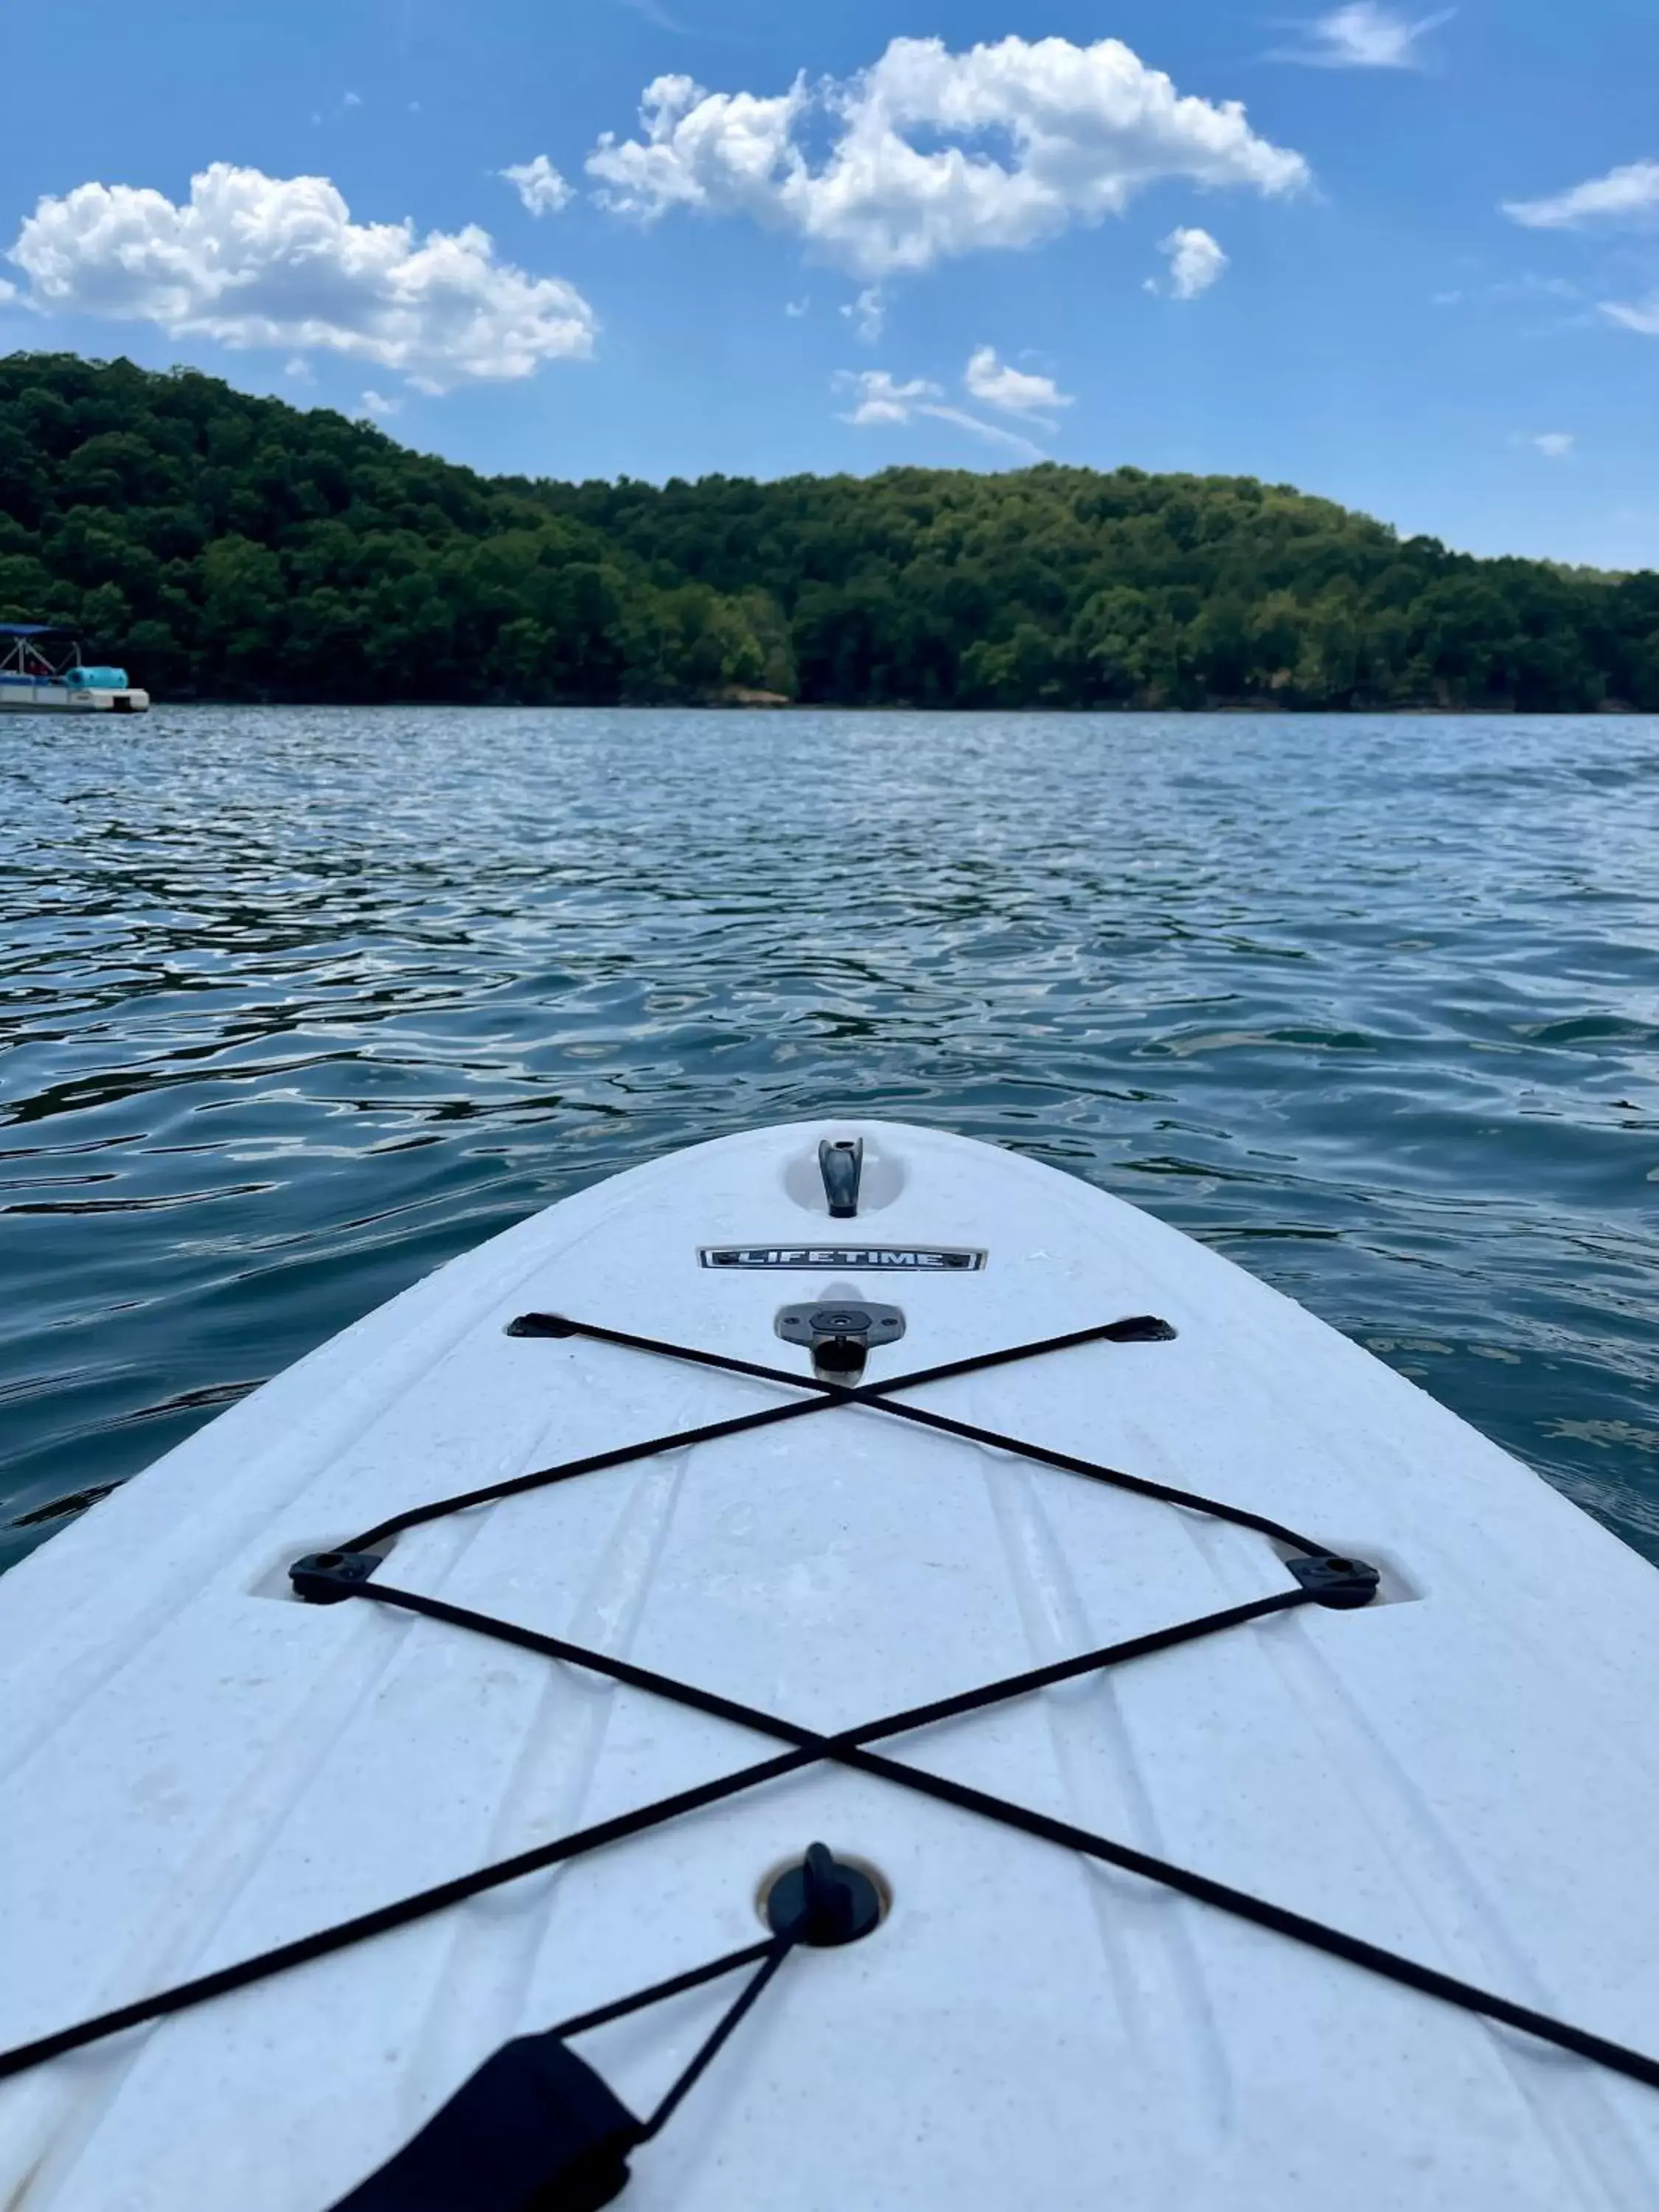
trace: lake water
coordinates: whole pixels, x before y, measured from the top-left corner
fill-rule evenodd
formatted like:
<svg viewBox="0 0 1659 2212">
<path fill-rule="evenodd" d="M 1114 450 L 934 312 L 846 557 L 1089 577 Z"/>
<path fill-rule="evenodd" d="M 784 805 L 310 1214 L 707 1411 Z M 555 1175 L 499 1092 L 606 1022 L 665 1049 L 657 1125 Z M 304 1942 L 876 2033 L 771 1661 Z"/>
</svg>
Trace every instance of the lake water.
<svg viewBox="0 0 1659 2212">
<path fill-rule="evenodd" d="M 220 1407 L 450 1255 L 595 1178 L 689 1141 L 782 1117 L 854 1111 L 923 1120 L 1008 1144 L 1123 1194 L 1224 1249 L 1415 1377 L 1659 1560 L 1656 1206 L 1659 1198 L 1659 724 L 1647 721 L 198 709 L 118 724 L 0 718 L 0 1559 L 63 1527 L 76 1499 L 141 1468 Z"/>
</svg>

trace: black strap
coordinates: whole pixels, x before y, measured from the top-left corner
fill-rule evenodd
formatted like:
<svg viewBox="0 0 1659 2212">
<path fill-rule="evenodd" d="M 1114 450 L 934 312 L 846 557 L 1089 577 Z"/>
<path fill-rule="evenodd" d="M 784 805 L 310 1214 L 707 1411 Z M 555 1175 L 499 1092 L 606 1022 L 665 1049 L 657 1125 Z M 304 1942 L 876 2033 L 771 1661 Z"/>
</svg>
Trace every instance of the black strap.
<svg viewBox="0 0 1659 2212">
<path fill-rule="evenodd" d="M 629 2179 L 628 2155 L 659 2132 L 781 1966 L 797 1939 L 786 1931 L 534 2035 L 514 2039 L 491 2055 L 393 2157 L 337 2203 L 332 2212 L 596 2212 L 617 2196 Z M 568 2039 L 701 1985 L 745 1966 L 758 1967 L 647 2120 L 637 2120 L 592 2066 L 568 2048 Z"/>
<path fill-rule="evenodd" d="M 628 2154 L 641 2139 L 641 2125 L 597 2073 L 554 2033 L 517 2038 L 492 2054 L 427 2124 L 381 2167 L 336 2203 L 332 2212 L 595 2212 L 618 2195 L 629 2179 Z"/>
</svg>

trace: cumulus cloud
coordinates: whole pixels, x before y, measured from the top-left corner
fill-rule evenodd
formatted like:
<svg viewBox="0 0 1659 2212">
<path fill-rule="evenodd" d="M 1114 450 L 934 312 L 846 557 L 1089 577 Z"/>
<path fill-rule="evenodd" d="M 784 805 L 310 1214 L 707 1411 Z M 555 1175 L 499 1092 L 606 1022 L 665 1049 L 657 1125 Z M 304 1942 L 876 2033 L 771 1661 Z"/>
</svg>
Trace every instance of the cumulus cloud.
<svg viewBox="0 0 1659 2212">
<path fill-rule="evenodd" d="M 367 389 L 362 394 L 360 404 L 362 412 L 374 418 L 387 418 L 399 412 L 400 402 L 386 398 L 373 389 Z"/>
<path fill-rule="evenodd" d="M 1350 0 L 1328 14 L 1296 27 L 1301 37 L 1300 45 L 1274 51 L 1269 58 L 1309 66 L 1342 69 L 1419 69 L 1426 65 L 1419 46 L 1425 35 L 1451 20 L 1456 10 L 1453 8 L 1413 21 L 1370 0 Z"/>
<path fill-rule="evenodd" d="M 1022 248 L 1121 211 L 1139 190 L 1164 179 L 1284 195 L 1309 181 L 1306 161 L 1252 131 L 1241 103 L 1184 96 L 1118 40 L 1080 46 L 1059 37 L 1031 41 L 1013 36 L 954 53 L 939 39 L 896 38 L 871 69 L 810 88 L 804 76 L 777 95 L 709 92 L 685 75 L 658 77 L 642 94 L 640 137 L 605 134 L 586 165 L 602 205 L 647 223 L 680 208 L 713 216 L 741 216 L 797 236 L 822 255 L 872 281 L 979 250 Z M 816 161 L 805 141 L 828 132 L 828 151 Z"/>
<path fill-rule="evenodd" d="M 793 132 L 812 103 L 800 76 L 787 94 L 772 97 L 708 93 L 687 75 L 664 75 L 646 86 L 639 106 L 643 139 L 618 141 L 614 132 L 604 133 L 586 164 L 601 205 L 647 222 L 678 207 L 783 219 L 782 196 L 805 175 L 805 161 L 793 143 Z"/>
<path fill-rule="evenodd" d="M 1588 180 L 1559 194 L 1537 200 L 1503 202 L 1503 211 L 1516 222 L 1529 228 L 1569 229 L 1599 223 L 1640 222 L 1659 218 L 1659 161 L 1642 161 L 1614 168 L 1601 178 Z"/>
<path fill-rule="evenodd" d="M 0 277 L 0 307 L 16 300 L 19 296 L 16 286 L 9 281 Z"/>
<path fill-rule="evenodd" d="M 1159 243 L 1159 250 L 1170 257 L 1170 265 L 1167 280 L 1162 284 L 1156 279 L 1147 279 L 1146 289 L 1154 292 L 1165 291 L 1176 300 L 1190 301 L 1216 283 L 1228 265 L 1228 258 L 1215 239 L 1202 228 L 1178 228 Z"/>
<path fill-rule="evenodd" d="M 1577 444 L 1577 434 L 1556 431 L 1531 435 L 1525 441 L 1546 459 L 1554 460 L 1565 459 L 1571 455 Z"/>
<path fill-rule="evenodd" d="M 535 216 L 558 214 L 574 196 L 574 189 L 544 153 L 527 162 L 507 166 L 496 173 L 514 186 L 525 208 Z"/>
<path fill-rule="evenodd" d="M 1044 459 L 1043 450 L 1029 439 L 947 403 L 942 386 L 921 378 L 900 384 L 886 371 L 839 372 L 833 380 L 834 388 L 852 398 L 855 404 L 842 416 L 844 421 L 860 428 L 904 426 L 918 416 L 941 421 L 1033 461 Z"/>
<path fill-rule="evenodd" d="M 30 301 L 35 307 L 155 325 L 173 337 L 204 336 L 229 346 L 325 349 L 398 373 L 420 388 L 437 392 L 466 381 L 525 378 L 547 361 L 589 355 L 597 324 L 590 306 L 573 286 L 496 261 L 489 235 L 475 226 L 417 237 L 411 222 L 356 224 L 337 188 L 325 178 L 276 179 L 221 162 L 193 177 L 188 202 L 176 205 L 158 191 L 88 182 L 61 198 L 42 198 L 9 253 L 30 280 Z"/>
<path fill-rule="evenodd" d="M 793 319 L 802 319 L 808 314 L 811 304 L 809 295 L 798 301 L 786 301 L 783 311 L 785 317 Z"/>
<path fill-rule="evenodd" d="M 284 364 L 283 373 L 286 377 L 301 383 L 309 383 L 314 381 L 314 375 L 309 362 L 302 356 L 293 356 Z"/>
<path fill-rule="evenodd" d="M 1052 378 L 1019 371 L 1012 366 L 1000 363 L 995 349 L 988 346 L 977 349 L 969 358 L 964 375 L 965 387 L 975 400 L 1004 411 L 1036 420 L 1073 404 L 1073 396 L 1061 393 Z"/>
</svg>

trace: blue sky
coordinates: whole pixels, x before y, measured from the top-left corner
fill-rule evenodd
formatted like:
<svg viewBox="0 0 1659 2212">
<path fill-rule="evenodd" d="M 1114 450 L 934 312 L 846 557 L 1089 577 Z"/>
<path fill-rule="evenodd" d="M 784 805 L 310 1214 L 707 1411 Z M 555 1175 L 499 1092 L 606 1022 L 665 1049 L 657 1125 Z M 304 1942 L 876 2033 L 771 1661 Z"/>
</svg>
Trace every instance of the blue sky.
<svg viewBox="0 0 1659 2212">
<path fill-rule="evenodd" d="M 744 0 L 251 0 L 0 3 L 9 88 L 0 186 L 0 349 L 44 345 L 207 368 L 246 388 L 379 416 L 394 436 L 488 470 L 572 477 L 1014 465 L 1036 453 L 1083 464 L 1245 473 L 1297 484 L 1468 549 L 1659 567 L 1659 10 L 1648 0 L 1473 0 L 1455 9 L 1160 0 L 1011 9 L 1003 0 L 852 0 L 812 10 Z"/>
</svg>

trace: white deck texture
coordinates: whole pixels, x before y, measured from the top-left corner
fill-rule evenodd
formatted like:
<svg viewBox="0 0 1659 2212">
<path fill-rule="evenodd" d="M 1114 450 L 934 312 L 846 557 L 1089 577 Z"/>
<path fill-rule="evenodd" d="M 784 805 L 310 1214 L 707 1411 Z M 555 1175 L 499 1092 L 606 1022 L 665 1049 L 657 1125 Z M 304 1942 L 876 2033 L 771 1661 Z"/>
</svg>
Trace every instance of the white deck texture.
<svg viewBox="0 0 1659 2212">
<path fill-rule="evenodd" d="M 1659 1583 L 1653 1569 L 1503 1452 L 1285 1298 L 1133 1207 L 1008 1153 L 917 1128 L 857 1121 L 776 1128 L 697 1148 L 589 1189 L 454 1261 L 219 1418 L 0 1582 L 5 1694 L 0 1723 L 0 2045 L 18 2042 L 775 1752 L 776 1742 L 486 1639 L 359 1601 L 318 1608 L 289 1595 L 286 1565 L 404 1507 L 523 1470 L 776 1401 L 778 1389 L 587 1342 L 509 1340 L 514 1314 L 545 1309 L 804 1371 L 773 1316 L 835 1288 L 903 1305 L 908 1334 L 872 1358 L 866 1380 L 1135 1313 L 1167 1317 L 1174 1342 L 1097 1346 L 934 1386 L 917 1397 L 962 1418 L 1252 1507 L 1383 1566 L 1382 1599 L 1358 1613 L 1304 1608 L 881 1747 L 1168 1857 L 1640 2049 L 1658 2051 Z M 890 1917 L 861 1944 L 795 1955 L 659 2139 L 634 2154 L 631 2212 L 1565 2212 L 1659 2202 L 1659 2094 L 1148 1884 L 872 1778 L 822 1766 L 332 1958 L 51 2064 L 0 2088 L 0 2203 L 9 2212 L 319 2212 L 387 2157 L 498 2045 L 757 1939 L 762 1881 L 815 1838 L 874 1863 L 892 1887 Z M 1273 1544 L 1250 1532 L 843 1408 L 477 1510 L 404 1536 L 384 1579 L 562 1634 L 828 1730 L 1290 1586 Z M 586 2038 L 578 2046 L 635 2112 L 648 2111 L 737 1990 L 727 1982 Z M 801 1242 L 984 1246 L 983 1273 L 905 1276 L 700 1269 L 700 1245 Z M 822 1135 L 863 1134 L 868 1202 L 854 1223 L 827 1220 L 815 1163 Z"/>
</svg>

